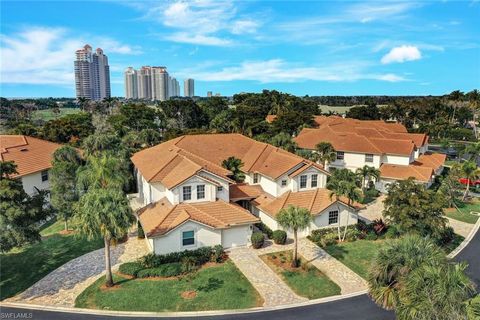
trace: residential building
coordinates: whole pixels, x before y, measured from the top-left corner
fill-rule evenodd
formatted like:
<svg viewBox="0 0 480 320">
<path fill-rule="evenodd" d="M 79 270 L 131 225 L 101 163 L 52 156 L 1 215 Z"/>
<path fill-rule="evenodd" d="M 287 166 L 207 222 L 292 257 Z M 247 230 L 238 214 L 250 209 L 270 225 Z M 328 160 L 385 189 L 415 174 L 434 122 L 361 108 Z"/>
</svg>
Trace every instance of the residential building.
<svg viewBox="0 0 480 320">
<path fill-rule="evenodd" d="M 194 79 L 185 79 L 184 82 L 184 96 L 187 97 L 193 97 L 194 95 Z"/>
<path fill-rule="evenodd" d="M 83 48 L 76 51 L 76 59 L 74 63 L 76 94 L 77 98 L 86 98 L 92 100 L 100 100 L 111 97 L 110 80 L 110 73 L 107 56 L 103 52 L 102 48 L 97 48 L 95 52 L 92 51 L 92 47 L 87 44 Z"/>
<path fill-rule="evenodd" d="M 314 151 L 318 142 L 330 142 L 336 151 L 336 159 L 328 164 L 328 169 L 345 168 L 353 171 L 366 165 L 379 169 L 382 177 L 376 183 L 376 188 L 385 193 L 388 185 L 394 181 L 402 180 L 413 176 L 417 182 L 424 184 L 428 187 L 432 184 L 435 176 L 441 173 L 445 159 L 445 155 L 428 153 L 428 135 L 416 133 L 408 133 L 403 125 L 396 123 L 389 123 L 382 121 L 366 121 L 337 117 L 316 116 L 314 120 L 318 128 L 304 128 L 294 140 L 300 148 Z M 266 121 L 274 121 L 276 117 L 270 116 Z"/>
<path fill-rule="evenodd" d="M 353 224 L 357 222 L 356 213 L 357 207 L 348 206 L 345 199 L 334 200 L 329 197 L 329 191 L 325 190 L 328 173 L 320 165 L 268 144 L 254 140 L 239 134 L 204 134 L 182 136 L 136 153 L 132 156 L 139 194 L 138 201 L 144 207 L 137 211 L 137 216 L 145 232 L 150 249 L 157 253 L 162 253 L 200 247 L 200 246 L 220 244 L 227 248 L 249 244 L 253 224 L 261 221 L 275 229 L 279 228 L 275 218 L 279 210 L 290 204 L 313 210 L 314 222 L 306 232 L 318 228 L 346 223 Z M 241 168 L 245 175 L 245 181 L 237 184 L 232 178 L 232 173 L 222 166 L 222 162 L 230 157 L 239 158 L 243 164 Z"/>
<path fill-rule="evenodd" d="M 179 97 L 180 95 L 180 86 L 178 81 L 173 77 L 169 77 L 169 83 L 168 94 L 169 98 L 172 97 Z"/>
<path fill-rule="evenodd" d="M 134 68 L 130 67 L 128 67 L 125 71 L 124 75 L 125 93 L 125 98 L 128 99 L 137 99 L 139 98 L 138 81 L 139 78 L 137 72 Z"/>
<path fill-rule="evenodd" d="M 151 90 L 152 74 L 151 67 L 147 66 L 143 66 L 137 73 L 138 98 L 141 99 L 146 99 L 151 100 L 152 98 L 152 88 Z"/>
<path fill-rule="evenodd" d="M 151 67 L 151 89 L 152 95 L 151 99 L 154 100 L 165 101 L 169 98 L 168 96 L 169 76 L 166 67 L 160 66 L 162 67 Z"/>
<path fill-rule="evenodd" d="M 13 161 L 17 166 L 16 170 L 19 173 L 11 176 L 14 178 L 21 179 L 23 187 L 26 193 L 30 195 L 36 194 L 37 190 L 50 190 L 50 179 L 49 174 L 52 164 L 53 153 L 63 145 L 23 135 L 0 135 L 0 153 L 2 162 Z"/>
<path fill-rule="evenodd" d="M 207 97 L 212 97 L 213 95 L 212 91 L 207 91 Z"/>
</svg>

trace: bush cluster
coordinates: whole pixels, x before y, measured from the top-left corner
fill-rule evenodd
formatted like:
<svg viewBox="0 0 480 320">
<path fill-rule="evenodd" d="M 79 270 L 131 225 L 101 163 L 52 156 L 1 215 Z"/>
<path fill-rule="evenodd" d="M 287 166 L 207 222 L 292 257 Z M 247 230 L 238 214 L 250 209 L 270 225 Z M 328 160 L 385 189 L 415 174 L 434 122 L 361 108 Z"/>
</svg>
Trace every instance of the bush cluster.
<svg viewBox="0 0 480 320">
<path fill-rule="evenodd" d="M 183 271 L 182 267 L 182 263 L 175 262 L 173 263 L 167 263 L 154 268 L 147 268 L 140 270 L 136 273 L 138 278 L 157 277 L 170 277 L 177 276 L 185 272 Z"/>
<path fill-rule="evenodd" d="M 168 263 L 181 262 L 184 257 L 190 257 L 194 260 L 196 265 L 201 265 L 211 260 L 214 251 L 212 247 L 204 247 L 194 250 L 186 250 L 179 252 L 175 252 L 163 255 L 159 255 L 152 253 L 146 255 L 140 259 L 140 263 L 146 268 L 155 268 Z"/>
<path fill-rule="evenodd" d="M 254 249 L 258 249 L 262 247 L 264 243 L 264 237 L 263 233 L 259 232 L 254 232 L 251 237 L 251 240 L 252 246 Z"/>
<path fill-rule="evenodd" d="M 272 237 L 274 241 L 276 244 L 280 244 L 282 245 L 286 243 L 287 238 L 287 234 L 285 231 L 281 230 L 275 230 L 273 233 Z"/>
<path fill-rule="evenodd" d="M 138 262 L 126 262 L 128 263 L 124 263 L 119 266 L 119 272 L 123 274 L 128 275 L 135 277 L 137 277 L 137 273 L 144 268 L 142 264 Z"/>
<path fill-rule="evenodd" d="M 258 223 L 254 225 L 263 233 L 266 234 L 268 239 L 272 239 L 273 235 L 273 231 L 266 225 L 262 222 Z"/>
</svg>

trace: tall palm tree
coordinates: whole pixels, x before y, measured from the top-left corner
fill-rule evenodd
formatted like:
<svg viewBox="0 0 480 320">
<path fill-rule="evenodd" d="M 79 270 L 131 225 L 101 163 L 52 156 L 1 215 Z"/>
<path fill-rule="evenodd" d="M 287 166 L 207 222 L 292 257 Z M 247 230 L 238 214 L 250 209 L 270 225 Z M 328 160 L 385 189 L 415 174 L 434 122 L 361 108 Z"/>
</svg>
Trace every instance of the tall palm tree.
<svg viewBox="0 0 480 320">
<path fill-rule="evenodd" d="M 467 267 L 467 263 L 446 263 L 439 265 L 429 265 L 425 264 L 414 270 L 410 274 L 405 280 L 404 285 L 399 295 L 399 302 L 395 309 L 398 319 L 434 319 L 439 320 L 462 319 L 466 319 L 466 306 L 465 302 L 475 294 L 475 286 L 465 273 Z"/>
<path fill-rule="evenodd" d="M 126 235 L 134 220 L 128 200 L 124 193 L 119 188 L 101 188 L 95 187 L 88 190 L 88 192 L 81 197 L 78 204 L 75 216 L 75 220 L 78 227 L 79 234 L 85 236 L 89 239 L 92 239 L 99 236 L 103 237 L 105 254 L 106 286 L 110 288 L 114 284 L 111 270 L 110 251 L 110 246 L 111 242 L 119 239 Z"/>
<path fill-rule="evenodd" d="M 242 165 L 243 167 L 243 162 L 239 159 L 232 156 L 227 159 L 223 160 L 222 164 L 222 168 L 223 167 L 231 171 L 233 179 L 237 182 L 243 182 L 245 179 L 245 175 L 241 170 Z"/>
<path fill-rule="evenodd" d="M 471 161 L 467 161 L 462 164 L 462 171 L 464 175 L 464 176 L 467 180 L 466 189 L 462 199 L 462 201 L 465 201 L 469 193 L 470 187 L 470 181 L 473 180 L 477 179 L 480 175 L 480 169 L 477 167 L 476 162 Z"/>
<path fill-rule="evenodd" d="M 312 216 L 309 210 L 305 208 L 302 208 L 291 205 L 281 210 L 280 211 L 277 216 L 277 221 L 281 227 L 287 230 L 292 230 L 294 235 L 294 252 L 292 264 L 292 267 L 298 267 L 298 252 L 297 245 L 298 247 L 297 235 L 298 231 L 302 231 L 306 229 L 310 224 L 312 220 Z"/>
<path fill-rule="evenodd" d="M 77 177 L 78 181 L 78 187 L 82 193 L 91 188 L 116 188 L 122 190 L 127 185 L 129 176 L 128 167 L 124 160 L 116 157 L 104 154 L 97 157 L 93 156 L 88 158 L 87 163 L 78 173 Z"/>
<path fill-rule="evenodd" d="M 372 299 L 380 306 L 387 309 L 393 309 L 399 304 L 399 294 L 411 272 L 424 264 L 431 265 L 438 265 L 446 262 L 446 257 L 444 251 L 427 238 L 423 238 L 415 235 L 408 235 L 399 239 L 389 241 L 380 249 L 371 266 L 367 280 L 369 285 L 369 293 Z"/>
<path fill-rule="evenodd" d="M 82 97 L 80 97 L 77 99 L 81 110 L 84 111 L 86 111 L 90 100 L 88 98 Z"/>
<path fill-rule="evenodd" d="M 282 132 L 271 138 L 270 143 L 275 146 L 281 148 L 285 150 L 293 153 L 295 152 L 297 148 L 297 144 L 293 141 L 291 136 L 288 133 Z"/>
<path fill-rule="evenodd" d="M 320 142 L 315 147 L 317 159 L 316 161 L 320 161 L 325 169 L 326 169 L 327 162 L 328 163 L 335 161 L 336 157 L 336 152 L 331 143 L 327 142 Z"/>
<path fill-rule="evenodd" d="M 361 187 L 363 192 L 365 193 L 366 187 L 366 180 L 370 173 L 370 167 L 366 165 L 362 166 L 364 167 L 358 168 L 357 169 L 355 173 L 361 179 L 362 183 Z"/>
<path fill-rule="evenodd" d="M 477 143 L 470 144 L 465 148 L 465 152 L 469 154 L 469 160 L 476 162 L 477 159 L 480 155 L 480 142 L 475 142 Z"/>
<path fill-rule="evenodd" d="M 351 182 L 345 185 L 345 195 L 348 200 L 348 206 L 352 206 L 354 202 L 358 202 L 361 198 L 361 194 L 359 190 L 355 184 Z M 346 224 L 344 229 L 344 233 L 341 242 L 345 241 L 347 231 L 349 223 L 349 219 L 350 215 L 348 212 L 347 217 Z M 358 221 L 358 216 L 357 219 Z"/>
</svg>

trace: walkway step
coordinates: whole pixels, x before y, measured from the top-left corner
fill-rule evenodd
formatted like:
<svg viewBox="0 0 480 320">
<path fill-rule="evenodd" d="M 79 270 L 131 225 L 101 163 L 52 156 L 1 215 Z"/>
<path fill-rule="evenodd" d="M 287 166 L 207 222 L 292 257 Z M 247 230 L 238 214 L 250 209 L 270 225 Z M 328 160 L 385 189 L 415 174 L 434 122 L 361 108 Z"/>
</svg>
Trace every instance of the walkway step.
<svg viewBox="0 0 480 320">
<path fill-rule="evenodd" d="M 323 273 L 327 276 L 341 288 L 341 294 L 348 294 L 366 290 L 368 286 L 366 281 L 339 261 L 331 256 L 308 239 L 304 238 L 299 240 L 299 244 L 298 249 L 300 254 Z"/>
<path fill-rule="evenodd" d="M 262 297 L 264 300 L 264 306 L 267 307 L 289 304 L 307 301 L 308 299 L 299 296 L 295 293 L 281 280 L 279 276 L 258 257 L 254 249 L 248 248 L 234 248 L 229 253 L 229 257 L 252 284 Z"/>
</svg>

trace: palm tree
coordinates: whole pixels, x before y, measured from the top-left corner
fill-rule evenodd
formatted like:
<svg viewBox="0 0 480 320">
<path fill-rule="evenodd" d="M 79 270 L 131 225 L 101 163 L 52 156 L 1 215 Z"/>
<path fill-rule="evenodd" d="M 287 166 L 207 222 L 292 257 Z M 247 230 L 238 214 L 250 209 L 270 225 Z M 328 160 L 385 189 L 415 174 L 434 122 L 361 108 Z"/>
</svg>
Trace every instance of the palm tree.
<svg viewBox="0 0 480 320">
<path fill-rule="evenodd" d="M 239 159 L 232 156 L 227 159 L 223 160 L 222 164 L 222 168 L 223 167 L 231 171 L 233 179 L 237 182 L 243 182 L 245 179 L 245 175 L 241 170 L 242 165 L 243 167 L 243 162 Z"/>
<path fill-rule="evenodd" d="M 411 272 L 423 265 L 439 265 L 446 262 L 446 257 L 444 251 L 427 238 L 423 238 L 415 235 L 408 235 L 402 238 L 388 242 L 380 249 L 371 266 L 368 277 L 369 289 L 369 293 L 372 299 L 380 306 L 387 309 L 394 309 L 399 303 L 399 294 Z"/>
<path fill-rule="evenodd" d="M 275 146 L 281 148 L 285 150 L 293 153 L 295 152 L 297 148 L 297 144 L 293 141 L 291 136 L 288 133 L 282 132 L 271 138 L 270 143 Z"/>
<path fill-rule="evenodd" d="M 104 241 L 105 258 L 106 280 L 106 287 L 114 286 L 111 269 L 110 252 L 110 246 L 111 242 L 119 239 L 126 235 L 134 220 L 128 200 L 124 193 L 119 188 L 101 188 L 95 187 L 90 189 L 80 198 L 75 215 L 75 220 L 78 227 L 79 235 L 87 236 L 87 239 L 93 239 L 99 236 L 103 237 Z"/>
<path fill-rule="evenodd" d="M 458 90 L 455 90 L 448 95 L 448 99 L 451 103 L 453 106 L 453 112 L 451 121 L 453 125 L 455 122 L 455 114 L 457 109 L 461 104 L 461 103 L 464 99 L 464 93 Z"/>
<path fill-rule="evenodd" d="M 80 97 L 77 99 L 80 106 L 80 108 L 82 111 L 86 111 L 88 105 L 90 100 L 88 98 L 82 97 Z"/>
<path fill-rule="evenodd" d="M 302 208 L 290 205 L 286 208 L 282 209 L 277 216 L 277 221 L 281 227 L 287 230 L 292 230 L 294 235 L 294 252 L 292 264 L 292 267 L 298 267 L 297 240 L 297 232 L 306 229 L 310 224 L 312 220 L 312 216 L 309 210 L 305 208 Z"/>
<path fill-rule="evenodd" d="M 470 144 L 465 148 L 465 152 L 469 154 L 469 160 L 477 162 L 476 161 L 477 159 L 480 155 L 480 142 L 475 142 L 477 143 Z"/>
<path fill-rule="evenodd" d="M 467 161 L 462 164 L 462 171 L 464 176 L 467 180 L 467 183 L 465 192 L 463 196 L 462 201 L 465 201 L 469 193 L 470 185 L 470 181 L 473 180 L 477 179 L 480 175 L 480 171 L 477 166 L 475 162 L 471 161 Z"/>
<path fill-rule="evenodd" d="M 327 162 L 328 163 L 335 161 L 336 157 L 336 152 L 331 143 L 327 142 L 321 142 L 316 145 L 315 150 L 316 150 L 317 160 L 315 161 L 320 161 L 325 169 L 326 169 Z"/>
<path fill-rule="evenodd" d="M 370 167 L 366 165 L 362 166 L 364 167 L 358 168 L 357 169 L 355 173 L 362 181 L 362 190 L 365 194 L 367 176 L 368 177 L 369 177 L 370 171 Z"/>
<path fill-rule="evenodd" d="M 349 208 L 354 202 L 356 202 L 360 201 L 361 197 L 360 191 L 354 183 L 350 182 L 345 185 L 345 195 L 348 200 L 347 206 L 348 204 Z M 341 242 L 345 241 L 347 231 L 349 223 L 349 219 L 350 215 L 348 212 L 347 217 L 346 224 L 344 229 L 344 233 Z M 357 219 L 358 221 L 358 216 Z"/>
<path fill-rule="evenodd" d="M 77 177 L 78 181 L 78 187 L 82 193 L 83 192 L 91 188 L 116 188 L 122 190 L 127 185 L 129 174 L 127 164 L 122 159 L 112 156 L 104 154 L 97 157 L 93 156 L 88 158 L 87 163 L 78 173 Z"/>
<path fill-rule="evenodd" d="M 462 319 L 466 319 L 466 306 L 465 302 L 475 294 L 475 286 L 465 273 L 467 267 L 467 263 L 447 263 L 439 265 L 431 265 L 425 264 L 414 270 L 410 274 L 405 280 L 404 285 L 399 295 L 399 301 L 395 311 L 398 319 L 434 319 L 439 320 Z"/>
</svg>

